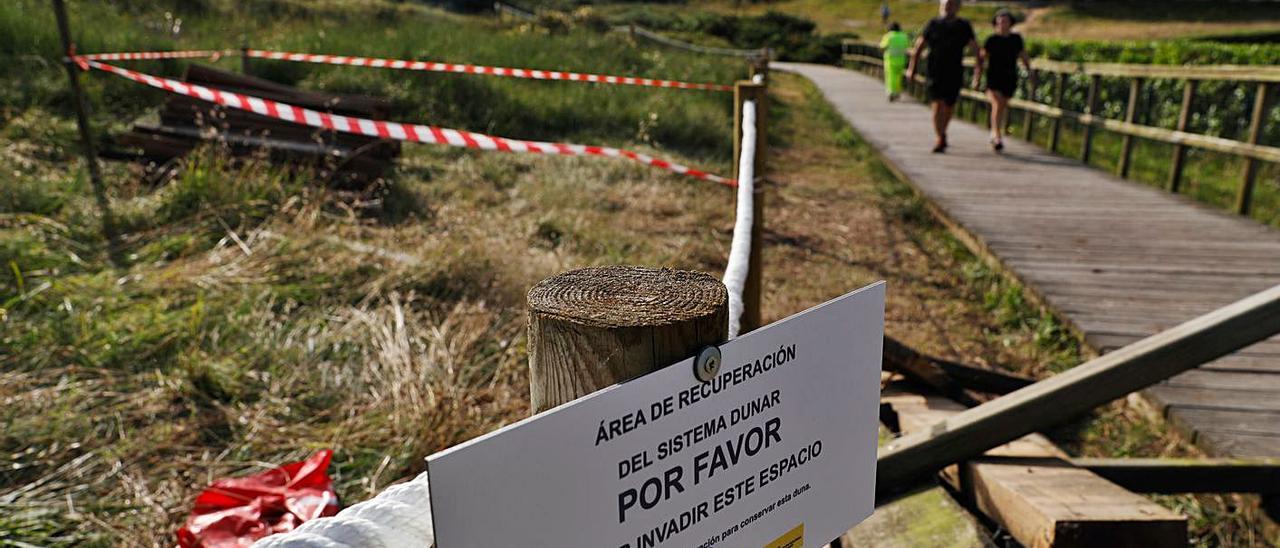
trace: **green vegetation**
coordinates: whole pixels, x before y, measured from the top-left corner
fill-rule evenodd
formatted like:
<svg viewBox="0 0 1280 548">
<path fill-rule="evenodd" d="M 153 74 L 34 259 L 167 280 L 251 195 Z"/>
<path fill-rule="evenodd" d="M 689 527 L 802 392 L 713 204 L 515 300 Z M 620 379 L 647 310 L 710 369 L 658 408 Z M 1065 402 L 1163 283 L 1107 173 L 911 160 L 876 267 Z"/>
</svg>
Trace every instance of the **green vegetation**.
<svg viewBox="0 0 1280 548">
<path fill-rule="evenodd" d="M 1139 40 L 1192 38 L 1199 39 L 1231 37 L 1237 40 L 1265 41 L 1267 35 L 1280 31 L 1280 14 L 1272 4 L 1249 2 L 1168 2 L 1156 0 L 1095 2 L 1079 1 L 1061 1 L 1030 11 L 1030 19 L 1023 29 L 1027 34 L 1038 37 L 1072 40 Z"/>
<path fill-rule="evenodd" d="M 0 7 L 0 232 L 0 545 L 169 545 L 197 490 L 213 478 L 301 457 L 322 446 L 336 449 L 332 473 L 344 502 L 353 503 L 421 469 L 423 456 L 527 415 L 522 295 L 536 280 L 575 265 L 626 262 L 717 270 L 723 258 L 721 235 L 704 228 L 730 224 L 731 195 L 721 188 L 626 162 L 481 153 L 411 145 L 388 180 L 365 190 L 345 191 L 318 186 L 308 172 L 228 159 L 214 145 L 189 157 L 176 180 L 155 189 L 144 182 L 136 165 L 104 163 L 126 266 L 110 265 L 97 209 L 84 176 L 51 13 L 43 0 L 19 0 Z M 317 3 L 263 0 L 253 4 L 209 2 L 71 2 L 70 10 L 82 52 L 238 46 L 243 33 L 257 47 L 567 69 L 725 82 L 746 73 L 739 63 L 635 48 L 623 37 L 570 28 L 559 34 L 402 4 L 352 0 Z M 728 171 L 731 104 L 726 94 L 386 71 L 258 61 L 253 73 L 306 88 L 382 95 L 394 99 L 395 118 L 520 137 L 633 147 L 722 173 Z M 99 72 L 83 75 L 98 141 L 159 107 L 164 95 Z M 182 62 L 144 62 L 131 65 L 158 74 L 180 74 Z M 679 239 L 660 231 L 683 226 Z"/>
</svg>

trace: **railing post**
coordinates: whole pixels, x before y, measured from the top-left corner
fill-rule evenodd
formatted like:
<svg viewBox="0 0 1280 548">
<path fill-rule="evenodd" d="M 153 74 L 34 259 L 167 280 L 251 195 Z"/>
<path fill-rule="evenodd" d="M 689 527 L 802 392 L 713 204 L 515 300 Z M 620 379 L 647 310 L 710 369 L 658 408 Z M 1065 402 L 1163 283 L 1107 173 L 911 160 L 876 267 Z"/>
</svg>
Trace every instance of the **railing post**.
<svg viewBox="0 0 1280 548">
<path fill-rule="evenodd" d="M 1085 113 L 1092 117 L 1097 116 L 1099 96 L 1100 75 L 1091 75 L 1087 96 Z M 1081 161 L 1086 164 L 1090 162 L 1092 144 L 1092 140 L 1094 132 L 1094 120 L 1091 118 L 1084 128 L 1084 132 L 1081 155 Z"/>
<path fill-rule="evenodd" d="M 1056 76 L 1054 90 L 1054 107 L 1061 109 L 1063 103 L 1066 85 L 1068 81 L 1066 72 L 1058 72 Z M 1060 115 L 1055 116 L 1052 125 L 1049 147 L 1052 152 L 1057 152 L 1059 147 L 1062 122 L 1063 117 Z"/>
<path fill-rule="evenodd" d="M 1184 85 L 1182 101 L 1176 131 L 1186 131 L 1190 123 L 1192 105 L 1194 100 L 1197 84 L 1196 80 L 1187 80 Z M 1185 145 L 1177 144 L 1174 149 L 1167 189 L 1171 192 L 1176 193 L 1180 190 L 1182 174 L 1185 162 L 1186 150 Z"/>
<path fill-rule="evenodd" d="M 124 265 L 124 259 L 120 254 L 119 242 L 108 196 L 98 162 L 87 112 L 88 108 L 79 83 L 79 67 L 71 57 L 74 47 L 63 0 L 53 0 L 52 4 L 60 37 L 65 68 L 69 79 L 69 85 L 75 109 L 83 154 L 90 181 L 101 216 L 102 229 L 108 241 L 108 257 L 115 265 Z"/>
<path fill-rule="evenodd" d="M 1023 139 L 1028 142 L 1033 142 L 1033 135 L 1035 119 L 1033 112 L 1030 110 L 1024 110 L 1024 119 L 1025 125 L 1023 129 Z M 1038 82 L 1037 71 L 1033 68 L 1029 70 L 1027 88 L 1028 95 L 1027 99 L 1032 102 L 1036 102 Z"/>
<path fill-rule="evenodd" d="M 735 84 L 734 139 L 734 179 L 738 179 L 738 168 L 740 164 L 742 132 L 742 106 L 745 101 L 754 101 L 756 106 L 756 144 L 753 168 L 755 183 L 753 195 L 753 221 L 751 229 L 751 243 L 747 276 L 744 284 L 743 299 L 743 311 L 740 320 L 740 335 L 762 326 L 762 262 L 765 215 L 764 207 L 768 186 L 764 177 L 766 168 L 768 115 L 767 84 L 742 81 Z"/>
<path fill-rule="evenodd" d="M 724 343 L 728 334 L 728 295 L 724 285 L 713 276 L 699 272 L 627 266 L 608 266 L 568 271 L 541 281 L 528 292 L 528 347 L 532 412 L 536 413 L 657 370 L 694 355 L 704 347 Z"/>
<path fill-rule="evenodd" d="M 1125 118 L 1126 123 L 1134 124 L 1137 111 L 1137 107 L 1142 87 L 1144 83 L 1142 78 L 1131 78 L 1130 83 Z M 1126 133 L 1123 137 L 1121 152 L 1117 168 L 1118 175 L 1122 178 L 1128 178 L 1130 173 L 1132 152 L 1134 137 Z"/>
<path fill-rule="evenodd" d="M 1266 112 L 1268 107 L 1270 86 L 1264 82 L 1259 82 L 1257 87 L 1247 139 L 1248 144 L 1257 144 L 1260 138 L 1266 118 Z M 1236 209 L 1238 213 L 1247 215 L 1250 211 L 1253 191 L 1258 170 L 1257 159 L 1247 157 L 1246 161 L 1242 183 L 1237 196 Z"/>
</svg>

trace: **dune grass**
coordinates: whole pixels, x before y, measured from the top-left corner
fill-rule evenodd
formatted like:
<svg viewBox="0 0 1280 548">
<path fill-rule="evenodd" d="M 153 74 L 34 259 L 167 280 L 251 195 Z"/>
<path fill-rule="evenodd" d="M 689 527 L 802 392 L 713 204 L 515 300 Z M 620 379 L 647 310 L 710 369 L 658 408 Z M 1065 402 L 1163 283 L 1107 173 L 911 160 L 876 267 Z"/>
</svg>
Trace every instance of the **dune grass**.
<svg viewBox="0 0 1280 548">
<path fill-rule="evenodd" d="M 570 267 L 604 263 L 674 264 L 717 271 L 728 240 L 706 226 L 728 227 L 732 197 L 725 189 L 627 162 L 482 153 L 411 145 L 387 181 L 357 192 L 320 187 L 307 172 L 286 170 L 253 160 L 233 163 L 214 145 L 191 156 L 176 181 L 150 188 L 132 165 L 105 163 L 111 206 L 122 231 L 123 268 L 109 264 L 96 209 L 76 153 L 76 132 L 47 2 L 20 0 L 0 5 L 0 149 L 0 418 L 0 544 L 69 545 L 167 545 L 196 491 L 216 476 L 244 473 L 328 447 L 337 450 L 331 473 L 348 505 L 422 468 L 424 456 L 527 415 L 522 293 L 537 280 Z M 429 59 L 727 82 L 746 72 L 740 64 L 635 48 L 625 38 L 573 29 L 561 34 L 391 2 L 254 2 L 252 11 L 214 2 L 72 2 L 70 8 L 81 52 L 238 46 L 246 35 L 255 47 Z M 396 118 L 518 137 L 628 146 L 720 172 L 728 171 L 731 106 L 729 95 L 263 62 L 252 64 L 254 74 L 308 88 L 383 95 L 394 99 Z M 157 108 L 163 95 L 105 74 L 84 75 L 98 140 Z M 157 74 L 180 75 L 182 62 L 135 63 Z"/>
</svg>

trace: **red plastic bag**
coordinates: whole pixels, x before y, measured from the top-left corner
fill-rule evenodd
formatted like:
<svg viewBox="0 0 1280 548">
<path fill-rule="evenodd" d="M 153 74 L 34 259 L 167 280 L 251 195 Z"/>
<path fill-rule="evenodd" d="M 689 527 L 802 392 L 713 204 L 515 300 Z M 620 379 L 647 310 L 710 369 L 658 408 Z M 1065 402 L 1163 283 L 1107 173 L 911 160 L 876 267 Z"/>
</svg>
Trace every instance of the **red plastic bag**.
<svg viewBox="0 0 1280 548">
<path fill-rule="evenodd" d="M 179 547 L 187 548 L 214 548 L 249 547 L 257 540 L 272 534 L 289 531 L 306 521 L 338 513 L 338 500 L 327 471 L 332 455 L 332 450 L 320 450 L 304 461 L 285 464 L 275 469 L 246 477 L 217 479 L 196 498 L 195 506 L 185 526 L 177 531 Z"/>
</svg>

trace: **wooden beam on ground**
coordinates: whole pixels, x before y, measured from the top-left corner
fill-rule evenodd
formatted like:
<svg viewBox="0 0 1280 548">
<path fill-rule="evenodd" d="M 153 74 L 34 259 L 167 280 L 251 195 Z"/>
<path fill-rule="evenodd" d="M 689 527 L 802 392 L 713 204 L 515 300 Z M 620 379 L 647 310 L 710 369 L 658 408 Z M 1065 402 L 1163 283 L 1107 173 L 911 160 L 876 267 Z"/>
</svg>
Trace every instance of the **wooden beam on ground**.
<svg viewBox="0 0 1280 548">
<path fill-rule="evenodd" d="M 1003 395 L 1033 384 L 1034 379 L 1006 372 L 976 367 L 923 354 L 886 335 L 884 342 L 884 368 L 898 372 L 915 382 L 924 384 L 958 402 L 968 405 L 977 405 L 976 401 L 971 403 L 965 400 L 970 397 L 962 391 L 966 389 L 991 394 Z M 959 392 L 964 397 L 955 397 L 952 392 Z"/>
<path fill-rule="evenodd" d="M 1073 466 L 1067 455 L 1041 434 L 1030 434 L 987 452 L 981 457 L 944 470 L 942 476 L 961 496 L 964 501 L 980 511 L 1026 547 L 1138 546 L 1179 546 L 1187 543 L 1186 519 L 1085 469 Z M 904 432 L 927 430 L 964 411 L 964 407 L 943 397 L 908 393 L 892 385 L 882 393 L 882 401 L 892 405 Z"/>
<path fill-rule="evenodd" d="M 880 496 L 909 485 L 914 481 L 951 464 L 976 457 L 998 446 L 1080 415 L 1097 406 L 1149 386 L 1186 370 L 1208 362 L 1280 332 L 1280 285 L 1266 290 L 1147 338 L 1020 390 L 961 413 L 929 428 L 901 438 L 886 446 L 878 458 L 876 490 Z"/>
<path fill-rule="evenodd" d="M 1198 459 L 1122 458 L 1078 458 L 1071 461 L 1075 466 L 1086 469 L 1132 491 L 1147 493 L 1243 493 L 1280 494 L 1280 459 L 1259 458 L 1255 459 L 1214 458 Z"/>
<path fill-rule="evenodd" d="M 921 546 L 947 546 L 957 548 L 994 548 L 994 544 L 983 526 L 940 485 L 932 484 L 918 489 L 877 507 L 872 516 L 860 523 L 831 544 L 831 548 L 853 548 L 873 546 L 879 548 L 913 548 Z M 882 444 L 893 436 L 887 428 L 880 427 Z"/>
</svg>

